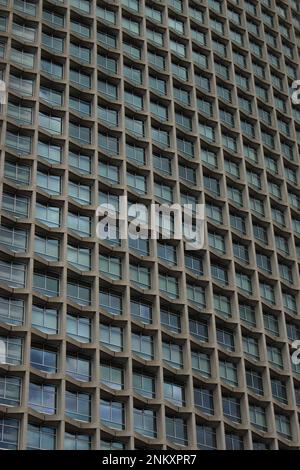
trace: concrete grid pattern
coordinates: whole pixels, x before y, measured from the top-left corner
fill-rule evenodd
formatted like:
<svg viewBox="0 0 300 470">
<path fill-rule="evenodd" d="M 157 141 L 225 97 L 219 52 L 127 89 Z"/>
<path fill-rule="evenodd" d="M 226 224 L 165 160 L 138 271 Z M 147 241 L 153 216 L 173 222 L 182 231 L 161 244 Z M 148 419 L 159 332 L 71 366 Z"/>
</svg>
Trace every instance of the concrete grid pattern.
<svg viewBox="0 0 300 470">
<path fill-rule="evenodd" d="M 9 94 L 1 107 L 0 346 L 0 449 L 262 449 L 299 448 L 300 367 L 291 361 L 292 341 L 299 339 L 300 184 L 299 174 L 300 110 L 291 100 L 293 82 L 299 78 L 300 8 L 297 0 L 206 0 L 134 0 L 114 1 L 92 0 L 0 0 L 0 73 Z M 204 249 L 188 252 L 182 240 L 103 241 L 96 238 L 96 209 L 100 201 L 117 205 L 119 195 L 127 195 L 129 202 L 205 203 L 207 219 Z"/>
</svg>

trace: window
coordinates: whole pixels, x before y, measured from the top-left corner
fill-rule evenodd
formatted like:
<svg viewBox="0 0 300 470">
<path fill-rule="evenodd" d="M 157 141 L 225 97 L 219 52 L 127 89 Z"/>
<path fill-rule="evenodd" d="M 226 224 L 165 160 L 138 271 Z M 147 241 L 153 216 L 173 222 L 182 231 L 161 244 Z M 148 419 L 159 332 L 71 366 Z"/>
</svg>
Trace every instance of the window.
<svg viewBox="0 0 300 470">
<path fill-rule="evenodd" d="M 133 388 L 136 393 L 143 396 L 147 398 L 154 398 L 155 396 L 155 378 L 151 376 L 141 373 L 133 372 Z"/>
<path fill-rule="evenodd" d="M 276 428 L 277 433 L 288 439 L 292 438 L 291 437 L 291 428 L 290 419 L 288 416 L 284 415 L 275 414 L 275 418 Z"/>
<path fill-rule="evenodd" d="M 225 240 L 224 236 L 216 232 L 208 232 L 208 242 L 210 247 L 220 252 L 224 253 L 225 251 Z"/>
<path fill-rule="evenodd" d="M 66 415 L 76 420 L 87 422 L 90 422 L 91 418 L 91 396 L 86 393 L 77 392 L 73 392 L 66 390 L 65 395 L 65 411 Z"/>
<path fill-rule="evenodd" d="M 75 246 L 68 244 L 67 249 L 67 261 L 78 269 L 82 271 L 89 271 L 91 268 L 91 250 L 87 248 L 83 248 L 79 246 Z"/>
<path fill-rule="evenodd" d="M 118 97 L 118 89 L 117 85 L 114 84 L 107 80 L 98 80 L 98 90 L 99 92 L 107 97 L 111 100 L 116 100 Z"/>
<path fill-rule="evenodd" d="M 124 429 L 125 425 L 125 409 L 124 404 L 116 401 L 110 400 L 111 401 L 102 399 L 100 402 L 100 423 L 110 428 L 120 430 Z"/>
<path fill-rule="evenodd" d="M 91 59 L 91 49 L 87 47 L 77 44 L 71 42 L 69 48 L 69 52 L 71 56 L 80 61 L 86 62 L 89 63 Z"/>
<path fill-rule="evenodd" d="M 249 256 L 248 247 L 242 244 L 233 242 L 233 250 L 234 256 L 244 263 L 249 263 Z"/>
<path fill-rule="evenodd" d="M 73 124 L 71 121 L 69 124 L 69 133 L 70 137 L 84 144 L 91 144 L 92 142 L 92 132 L 91 128 L 84 126 L 80 124 Z"/>
<path fill-rule="evenodd" d="M 191 319 L 189 321 L 189 326 L 190 332 L 197 340 L 205 342 L 208 341 L 209 336 L 208 335 L 208 324 L 207 322 L 203 320 L 203 321 Z"/>
<path fill-rule="evenodd" d="M 193 168 L 187 166 L 181 165 L 179 165 L 179 174 L 180 178 L 184 179 L 184 180 L 193 185 L 197 184 L 196 183 L 197 176 L 196 175 L 196 170 Z"/>
<path fill-rule="evenodd" d="M 99 297 L 99 303 L 100 307 L 104 309 L 111 314 L 116 315 L 121 315 L 122 313 L 122 297 L 121 295 L 111 291 L 100 290 Z"/>
<path fill-rule="evenodd" d="M 38 156 L 56 164 L 61 162 L 62 150 L 60 146 L 47 143 L 40 141 L 38 141 L 38 147 L 37 152 L 38 150 Z"/>
<path fill-rule="evenodd" d="M 71 31 L 86 38 L 89 38 L 91 33 L 91 27 L 86 24 L 75 20 L 71 20 L 70 24 L 71 28 Z"/>
<path fill-rule="evenodd" d="M 0 420 L 0 449 L 4 449 L 17 450 L 18 443 L 19 439 L 19 421 L 15 419 L 8 418 L 2 417 Z"/>
<path fill-rule="evenodd" d="M 214 408 L 213 391 L 209 389 L 203 387 L 199 388 L 200 387 L 195 387 L 194 390 L 194 400 L 195 406 L 201 410 L 201 411 L 210 415 L 214 415 Z"/>
<path fill-rule="evenodd" d="M 267 345 L 267 349 L 268 357 L 269 362 L 276 367 L 283 369 L 283 360 L 282 356 L 281 349 L 275 346 Z"/>
<path fill-rule="evenodd" d="M 169 28 L 171 28 L 175 30 L 179 33 L 184 34 L 184 23 L 181 21 L 177 19 L 170 16 L 169 16 L 168 20 L 168 24 Z"/>
<path fill-rule="evenodd" d="M 225 170 L 233 176 L 237 178 L 240 178 L 240 174 L 239 165 L 233 161 L 226 158 L 224 161 L 224 164 Z"/>
<path fill-rule="evenodd" d="M 98 167 L 98 175 L 110 182 L 118 184 L 119 182 L 119 167 L 116 165 L 111 163 L 100 161 L 99 160 Z"/>
<path fill-rule="evenodd" d="M 146 33 L 147 39 L 151 41 L 157 45 L 163 47 L 164 45 L 164 37 L 163 33 L 160 32 L 153 29 L 147 28 Z"/>
<path fill-rule="evenodd" d="M 28 236 L 28 231 L 26 230 L 18 229 L 14 227 L 10 228 L 0 224 L 0 244 L 14 252 L 27 252 Z"/>
<path fill-rule="evenodd" d="M 47 47 L 51 49 L 57 53 L 63 53 L 64 47 L 64 39 L 60 37 L 53 34 L 48 34 L 44 32 L 42 32 L 42 44 Z"/>
<path fill-rule="evenodd" d="M 71 0 L 71 6 L 76 8 L 88 14 L 90 13 L 90 1 L 88 0 Z"/>
<path fill-rule="evenodd" d="M 263 299 L 272 304 L 275 304 L 275 293 L 274 288 L 273 286 L 269 284 L 264 282 L 260 282 L 260 294 Z"/>
<path fill-rule="evenodd" d="M 237 372 L 237 365 L 229 361 L 224 360 L 220 360 L 219 362 L 220 378 L 222 379 L 230 385 L 232 386 L 236 386 L 238 385 Z"/>
<path fill-rule="evenodd" d="M 33 96 L 34 80 L 32 79 L 26 77 L 28 76 L 22 75 L 16 72 L 14 73 L 11 72 L 9 79 L 9 87 L 14 90 L 24 95 Z"/>
<path fill-rule="evenodd" d="M 30 365 L 35 368 L 44 372 L 49 373 L 57 373 L 58 356 L 57 352 L 51 349 L 43 347 L 38 347 L 32 346 L 30 353 Z"/>
<path fill-rule="evenodd" d="M 211 203 L 207 203 L 206 206 L 206 210 L 207 216 L 215 222 L 221 224 L 223 221 L 222 208 Z"/>
<path fill-rule="evenodd" d="M 182 88 L 174 87 L 173 89 L 173 93 L 174 99 L 176 99 L 182 103 L 186 105 L 189 105 L 190 103 L 190 92 Z"/>
<path fill-rule="evenodd" d="M 19 263 L 12 262 L 6 261 L 0 261 L 0 280 L 6 284 L 10 287 L 15 288 L 24 288 L 26 283 L 26 278 L 27 266 L 23 264 Z"/>
<path fill-rule="evenodd" d="M 187 81 L 188 79 L 188 69 L 184 66 L 183 66 L 178 63 L 172 62 L 172 74 L 178 78 L 184 81 Z"/>
<path fill-rule="evenodd" d="M 180 418 L 170 417 L 166 416 L 165 420 L 166 428 L 166 435 L 167 439 L 180 445 L 186 445 L 188 444 L 187 433 L 187 424 L 184 419 Z"/>
<path fill-rule="evenodd" d="M 125 448 L 125 444 L 121 442 L 110 440 L 105 440 L 101 439 L 100 442 L 101 450 L 124 450 Z"/>
<path fill-rule="evenodd" d="M 244 449 L 243 438 L 235 434 L 231 433 L 225 433 L 225 437 L 226 449 L 229 450 L 242 450 Z"/>
<path fill-rule="evenodd" d="M 168 263 L 172 265 L 176 264 L 177 260 L 177 251 L 175 246 L 167 244 L 168 243 L 161 243 L 157 242 L 157 254 L 159 258 Z"/>
<path fill-rule="evenodd" d="M 155 52 L 153 52 L 150 50 L 148 50 L 147 57 L 150 64 L 158 69 L 163 70 L 165 69 L 165 57 Z M 149 84 L 151 80 L 151 76 L 149 76 Z"/>
<path fill-rule="evenodd" d="M 44 237 L 36 235 L 35 238 L 34 249 L 35 253 L 50 261 L 58 261 L 59 259 L 60 247 L 60 241 L 57 239 L 48 237 Z"/>
<path fill-rule="evenodd" d="M 90 342 L 91 338 L 91 320 L 88 318 L 73 314 L 67 313 L 67 320 L 66 331 L 68 335 L 80 342 L 85 343 Z"/>
<path fill-rule="evenodd" d="M 20 104 L 16 104 L 9 102 L 7 112 L 8 116 L 17 121 L 21 124 L 28 124 L 26 125 L 32 124 L 33 108 L 29 106 L 23 106 Z"/>
<path fill-rule="evenodd" d="M 245 354 L 250 355 L 252 359 L 258 360 L 260 356 L 259 353 L 259 344 L 257 339 L 252 337 L 244 336 L 242 337 L 243 343 L 243 350 Z"/>
<path fill-rule="evenodd" d="M 32 138 L 30 135 L 26 135 L 19 132 L 11 132 L 7 131 L 6 133 L 6 137 L 5 144 L 7 147 L 11 148 L 20 155 L 23 155 L 30 154 L 32 149 Z"/>
<path fill-rule="evenodd" d="M 43 172 L 38 170 L 37 173 L 36 179 L 36 183 L 38 187 L 52 195 L 60 195 L 61 191 L 61 177 L 50 173 L 51 172 L 45 173 Z"/>
<path fill-rule="evenodd" d="M 275 336 L 279 336 L 279 326 L 277 317 L 270 313 L 264 312 L 263 315 L 264 325 L 265 329 Z"/>
<path fill-rule="evenodd" d="M 23 323 L 25 312 L 25 307 L 24 300 L 16 298 L 10 297 L 6 297 L 0 296 L 0 322 L 2 322 L 13 325 L 22 325 Z"/>
<path fill-rule="evenodd" d="M 51 308 L 43 307 L 33 304 L 32 307 L 32 326 L 45 333 L 50 334 L 56 334 L 58 331 L 58 312 L 55 308 Z"/>
<path fill-rule="evenodd" d="M 70 81 L 77 85 L 77 86 L 85 88 L 90 88 L 91 86 L 91 75 L 88 74 L 79 69 L 72 69 L 71 67 L 70 72 Z"/>
<path fill-rule="evenodd" d="M 51 76 L 52 76 L 57 79 L 62 79 L 64 74 L 64 70 L 63 65 L 60 64 L 56 62 L 51 59 L 43 59 L 42 57 L 41 62 L 41 70 Z"/>
<path fill-rule="evenodd" d="M 165 381 L 164 384 L 164 398 L 172 403 L 176 406 L 180 407 L 185 405 L 185 391 L 184 386 L 170 382 Z"/>
<path fill-rule="evenodd" d="M 100 364 L 100 382 L 110 388 L 114 390 L 122 390 L 124 387 L 124 372 L 122 368 L 120 367 L 109 364 Z"/>
<path fill-rule="evenodd" d="M 136 301 L 131 301 L 130 304 L 130 308 L 131 316 L 135 319 L 143 323 L 144 323 L 148 324 L 152 322 L 152 306 L 145 303 Z"/>
<path fill-rule="evenodd" d="M 84 434 L 72 433 L 65 432 L 64 439 L 64 449 L 67 450 L 90 450 L 91 448 L 91 437 L 87 435 Z"/>
<path fill-rule="evenodd" d="M 162 22 L 162 12 L 159 10 L 155 8 L 152 8 L 148 6 L 146 6 L 145 11 L 147 16 L 158 22 Z"/>
<path fill-rule="evenodd" d="M 27 450 L 56 450 L 56 429 L 52 427 L 34 425 L 29 423 L 28 425 L 27 438 Z"/>
<path fill-rule="evenodd" d="M 8 376 L 0 376 L 0 404 L 6 406 L 19 406 L 21 397 L 21 386 L 22 382 L 20 377 Z M 1 447 L 1 440 L 0 442 L 0 449 Z"/>
<path fill-rule="evenodd" d="M 210 426 L 200 424 L 202 425 L 196 425 L 197 441 L 197 445 L 198 449 L 203 450 L 208 450 L 217 449 L 216 432 L 214 428 Z"/>
<path fill-rule="evenodd" d="M 78 355 L 70 355 L 66 354 L 66 374 L 69 375 L 78 381 L 87 382 L 91 380 L 91 364 L 90 360 L 82 357 Z"/>
<path fill-rule="evenodd" d="M 148 335 L 144 335 L 140 333 L 132 333 L 131 340 L 131 347 L 133 352 L 139 356 L 146 360 L 153 360 L 154 358 L 154 340 L 153 336 Z"/>
<path fill-rule="evenodd" d="M 211 370 L 210 357 L 208 354 L 200 352 L 201 351 L 192 351 L 192 369 L 197 372 L 201 375 L 205 377 L 211 377 Z"/>
<path fill-rule="evenodd" d="M 201 286 L 189 284 L 187 284 L 187 300 L 195 304 L 204 308 L 206 307 L 205 288 Z"/>
<path fill-rule="evenodd" d="M 216 331 L 217 335 L 217 341 L 221 346 L 230 351 L 234 351 L 235 349 L 234 338 L 234 334 L 230 331 L 217 327 Z"/>
<path fill-rule="evenodd" d="M 174 298 L 178 298 L 179 294 L 179 292 L 178 279 L 172 276 L 165 274 L 160 273 L 162 274 L 159 274 L 159 288 L 161 292 L 169 297 Z"/>
<path fill-rule="evenodd" d="M 55 414 L 56 410 L 56 386 L 45 384 L 39 384 L 30 382 L 29 387 L 29 391 L 28 406 L 41 413 L 46 414 Z"/>
<path fill-rule="evenodd" d="M 37 272 L 33 274 L 33 288 L 40 292 L 43 295 L 49 297 L 55 297 L 59 295 L 60 291 L 60 279 L 54 276 L 38 273 Z"/>
<path fill-rule="evenodd" d="M 186 56 L 186 45 L 181 43 L 182 42 L 175 41 L 171 39 L 170 42 L 170 51 L 174 53 L 185 58 Z M 199 43 L 202 39 L 202 45 L 204 41 L 204 36 L 202 32 L 201 34 L 200 31 L 197 37 Z"/>
<path fill-rule="evenodd" d="M 78 282 L 68 281 L 67 284 L 67 295 L 68 299 L 80 305 L 90 305 L 91 301 L 91 287 L 87 284 L 80 283 Z"/>
<path fill-rule="evenodd" d="M 142 256 L 149 256 L 150 253 L 149 248 L 149 240 L 138 237 L 139 238 L 133 239 L 135 238 L 129 238 L 129 248 L 137 252 Z"/>
<path fill-rule="evenodd" d="M 141 147 L 134 145 L 126 144 L 126 157 L 130 160 L 134 161 L 136 164 L 140 165 L 144 165 L 145 163 L 145 149 Z"/>
<path fill-rule="evenodd" d="M 220 185 L 219 180 L 214 178 L 211 176 L 206 176 L 205 174 L 204 179 L 204 184 L 205 188 L 212 192 L 215 196 L 220 196 Z"/>
<path fill-rule="evenodd" d="M 113 351 L 122 351 L 123 349 L 123 329 L 120 327 L 111 325 L 101 324 L 100 325 L 100 343 Z"/>
<path fill-rule="evenodd" d="M 287 387 L 285 382 L 279 379 L 273 378 L 271 378 L 271 382 L 272 392 L 273 397 L 282 403 L 287 404 L 288 404 L 287 393 Z"/>
<path fill-rule="evenodd" d="M 91 226 L 91 218 L 87 216 L 82 215 L 79 213 L 68 212 L 68 227 L 76 232 L 82 237 L 88 237 L 90 236 Z"/>
<path fill-rule="evenodd" d="M 89 101 L 83 100 L 83 99 L 70 96 L 69 99 L 69 107 L 76 112 L 83 115 L 90 116 L 91 112 L 91 102 Z"/>
<path fill-rule="evenodd" d="M 162 342 L 162 352 L 163 360 L 170 364 L 173 367 L 177 369 L 183 368 L 183 349 L 181 345 L 174 343 L 168 342 L 170 343 L 164 342 Z"/>
<path fill-rule="evenodd" d="M 252 293 L 252 282 L 251 277 L 247 274 L 241 272 L 237 272 L 236 270 L 236 283 L 237 287 L 251 295 Z"/>
<path fill-rule="evenodd" d="M 210 141 L 215 141 L 215 130 L 212 126 L 206 125 L 199 123 L 199 128 L 200 136 Z"/>
<path fill-rule="evenodd" d="M 225 285 L 228 284 L 228 276 L 226 268 L 223 268 L 222 266 L 211 264 L 211 275 L 214 280 L 220 283 Z"/>
<path fill-rule="evenodd" d="M 107 276 L 112 279 L 121 279 L 122 271 L 122 260 L 118 257 L 107 255 L 101 255 L 100 253 L 99 260 L 99 271 L 106 276 Z"/>
<path fill-rule="evenodd" d="M 127 185 L 129 186 L 135 191 L 139 193 L 144 194 L 147 192 L 147 180 L 146 176 L 140 175 L 139 173 L 133 172 L 129 172 L 128 170 L 127 175 Z"/>
<path fill-rule="evenodd" d="M 151 273 L 150 268 L 140 265 L 134 265 L 130 264 L 130 281 L 137 285 L 139 287 L 143 289 L 150 289 L 151 287 Z"/>
<path fill-rule="evenodd" d="M 177 333 L 181 331 L 181 323 L 180 314 L 166 310 L 160 309 L 161 325 L 171 331 L 173 331 Z"/>
<path fill-rule="evenodd" d="M 246 381 L 248 389 L 252 392 L 259 395 L 263 395 L 264 393 L 263 384 L 263 380 L 261 375 L 258 371 L 250 369 L 246 369 Z"/>
<path fill-rule="evenodd" d="M 98 105 L 97 109 L 97 113 L 98 119 L 101 121 L 99 122 L 104 121 L 110 126 L 114 127 L 118 126 L 118 111 L 107 106 L 102 106 Z"/>
<path fill-rule="evenodd" d="M 17 49 L 13 47 L 11 49 L 11 60 L 16 63 L 20 64 L 22 67 L 26 68 L 31 69 L 34 67 L 35 57 L 34 53 L 27 52 L 25 49 Z"/>
<path fill-rule="evenodd" d="M 53 205 L 48 204 L 44 204 L 37 202 L 36 205 L 36 212 L 35 216 L 37 220 L 50 227 L 59 227 L 60 225 L 60 221 L 61 213 L 60 208 Z"/>
<path fill-rule="evenodd" d="M 240 399 L 232 396 L 224 396 L 222 397 L 223 407 L 223 412 L 224 416 L 232 421 L 239 423 L 241 422 L 241 420 Z"/>
<path fill-rule="evenodd" d="M 242 206 L 243 204 L 243 194 L 242 190 L 237 188 L 230 185 L 227 185 L 227 191 L 228 197 L 231 201 L 239 206 Z"/>
<path fill-rule="evenodd" d="M 141 85 L 143 80 L 142 72 L 143 71 L 139 69 L 134 67 L 125 65 L 124 68 L 124 76 L 129 80 L 137 84 L 137 85 Z"/>
<path fill-rule="evenodd" d="M 292 341 L 297 340 L 300 336 L 300 330 L 298 326 L 298 325 L 295 324 L 290 322 L 286 322 L 287 334 L 288 338 L 292 340 Z"/>
<path fill-rule="evenodd" d="M 133 410 L 134 430 L 137 433 L 149 438 L 157 438 L 156 423 L 156 412 L 150 409 L 140 409 L 135 407 Z"/>
<path fill-rule="evenodd" d="M 257 252 L 256 255 L 256 262 L 258 267 L 264 271 L 268 273 L 272 273 L 271 264 L 271 260 L 269 256 Z"/>
<path fill-rule="evenodd" d="M 231 303 L 230 299 L 226 296 L 219 294 L 214 293 L 213 297 L 213 301 L 215 312 L 225 317 L 230 317 L 231 315 Z"/>
<path fill-rule="evenodd" d="M 194 158 L 194 143 L 186 139 L 177 137 L 177 141 L 176 139 L 177 145 L 177 150 L 182 153 L 186 156 L 190 158 Z"/>
<path fill-rule="evenodd" d="M 296 299 L 294 295 L 284 292 L 282 293 L 283 299 L 283 303 L 285 310 L 289 311 L 293 313 L 296 313 L 297 309 L 297 303 Z"/>
</svg>

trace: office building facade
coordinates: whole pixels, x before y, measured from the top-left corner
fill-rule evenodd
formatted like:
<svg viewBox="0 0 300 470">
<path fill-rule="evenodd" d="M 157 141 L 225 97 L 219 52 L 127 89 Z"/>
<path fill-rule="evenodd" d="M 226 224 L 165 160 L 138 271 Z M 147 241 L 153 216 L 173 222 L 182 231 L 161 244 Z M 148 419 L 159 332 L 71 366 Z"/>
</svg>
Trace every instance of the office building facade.
<svg viewBox="0 0 300 470">
<path fill-rule="evenodd" d="M 0 0 L 0 77 L 7 93 L 2 94 L 0 182 L 0 449 L 299 449 L 300 367 L 292 358 L 293 341 L 300 339 L 300 180 L 299 173 L 300 105 L 292 98 L 299 72 L 300 10 L 297 0 Z M 183 239 L 100 239 L 96 234 L 98 204 L 108 203 L 118 209 L 119 196 L 126 196 L 130 204 L 206 204 L 205 241 L 200 250 L 188 250 Z"/>
</svg>

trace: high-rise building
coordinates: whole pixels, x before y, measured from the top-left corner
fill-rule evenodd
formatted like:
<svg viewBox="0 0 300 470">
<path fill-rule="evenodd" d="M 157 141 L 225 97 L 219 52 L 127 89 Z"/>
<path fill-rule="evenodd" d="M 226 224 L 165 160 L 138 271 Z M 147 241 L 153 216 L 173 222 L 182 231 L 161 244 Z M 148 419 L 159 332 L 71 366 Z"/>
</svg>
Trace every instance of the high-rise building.
<svg viewBox="0 0 300 470">
<path fill-rule="evenodd" d="M 0 449 L 262 449 L 299 448 L 300 366 L 292 358 L 293 340 L 300 340 L 300 178 L 299 174 L 300 106 L 292 96 L 300 70 L 300 2 L 291 0 L 0 0 L 0 77 L 7 92 L 1 95 L 0 226 Z M 206 213 L 204 246 L 197 250 L 188 250 L 184 239 L 102 239 L 96 234 L 98 203 L 108 203 L 118 209 L 119 196 L 127 196 L 129 203 L 204 204 Z"/>
</svg>

